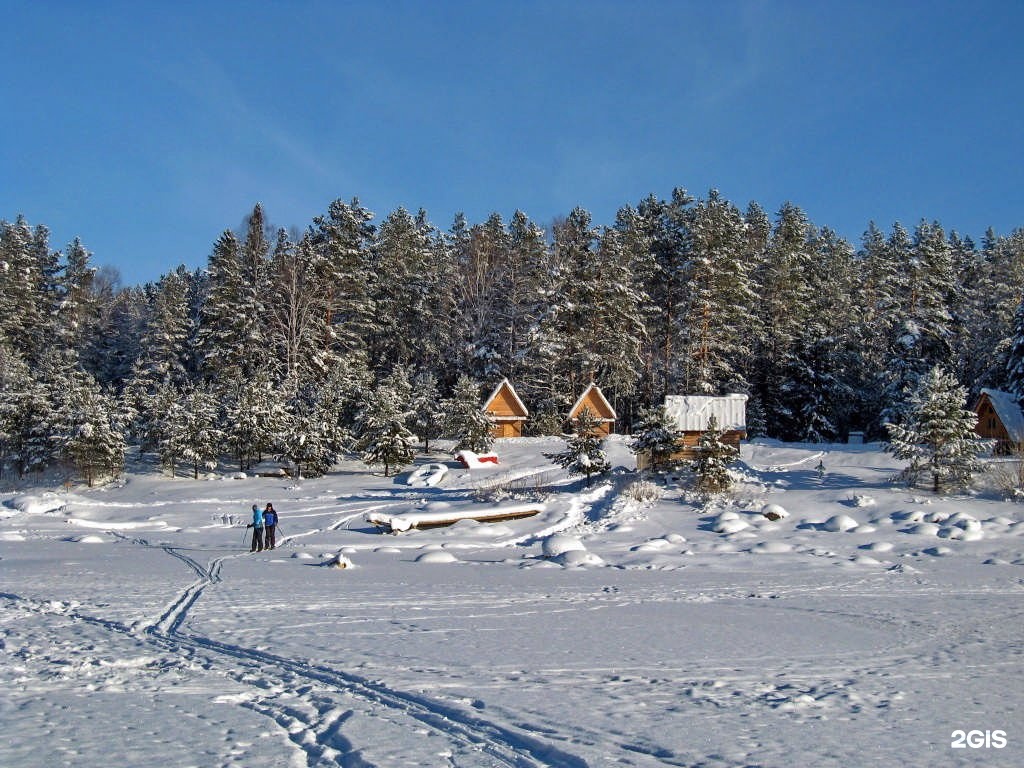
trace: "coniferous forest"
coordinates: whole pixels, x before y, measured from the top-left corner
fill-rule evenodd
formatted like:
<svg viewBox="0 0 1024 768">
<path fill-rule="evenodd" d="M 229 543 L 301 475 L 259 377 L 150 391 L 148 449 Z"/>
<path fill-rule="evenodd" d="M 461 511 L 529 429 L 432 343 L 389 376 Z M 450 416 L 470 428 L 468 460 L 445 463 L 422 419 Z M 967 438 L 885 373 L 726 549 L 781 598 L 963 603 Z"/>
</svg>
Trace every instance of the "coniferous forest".
<svg viewBox="0 0 1024 768">
<path fill-rule="evenodd" d="M 973 395 L 986 386 L 1024 393 L 1024 229 L 1000 237 L 990 230 L 979 244 L 924 219 L 911 230 L 895 223 L 887 232 L 870 223 L 857 246 L 811 222 L 799 207 L 786 203 L 773 217 L 754 202 L 742 210 L 713 190 L 701 199 L 677 188 L 666 201 L 652 197 L 622 208 L 611 226 L 599 226 L 580 208 L 544 227 L 517 210 L 508 222 L 497 214 L 473 225 L 460 214 L 446 231 L 401 207 L 380 219 L 357 201 L 335 201 L 303 231 L 275 229 L 261 205 L 213 242 L 205 269 L 176 268 L 146 286 L 121 286 L 79 241 L 54 251 L 45 225 L 0 221 L 0 457 L 5 468 L 23 475 L 68 461 L 89 479 L 119 467 L 129 444 L 157 453 L 168 468 L 193 473 L 224 460 L 243 468 L 264 457 L 281 456 L 310 474 L 326 471 L 340 454 L 358 450 L 370 424 L 386 424 L 403 444 L 445 436 L 445 414 L 478 402 L 503 376 L 509 378 L 530 410 L 532 434 L 561 433 L 567 410 L 588 383 L 597 382 L 616 408 L 622 432 L 667 394 L 747 393 L 750 433 L 794 441 L 841 441 L 853 429 L 882 440 L 920 376 L 940 365 Z"/>
</svg>

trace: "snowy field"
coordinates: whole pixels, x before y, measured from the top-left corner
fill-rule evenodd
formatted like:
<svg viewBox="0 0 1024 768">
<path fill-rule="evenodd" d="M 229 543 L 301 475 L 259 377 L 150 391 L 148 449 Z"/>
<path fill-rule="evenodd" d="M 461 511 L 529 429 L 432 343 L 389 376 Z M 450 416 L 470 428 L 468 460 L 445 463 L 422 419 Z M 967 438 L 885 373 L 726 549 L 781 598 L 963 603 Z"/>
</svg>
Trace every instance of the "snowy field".
<svg viewBox="0 0 1024 768">
<path fill-rule="evenodd" d="M 636 475 L 621 469 L 590 487 L 555 470 L 542 453 L 562 449 L 559 440 L 498 441 L 499 466 L 462 469 L 439 453 L 421 459 L 450 467 L 436 486 L 410 487 L 406 475 L 386 479 L 353 462 L 316 481 L 234 476 L 228 471 L 200 480 L 170 479 L 141 464 L 115 487 L 58 489 L 23 488 L 0 495 L 0 766 L 246 766 L 566 766 L 1022 766 L 1024 750 L 1024 508 L 987 493 L 941 498 L 890 484 L 897 467 L 877 446 L 744 445 L 740 485 L 729 499 L 707 503 L 670 483 L 656 501 L 638 502 L 627 491 Z M 384 534 L 364 516 L 473 511 L 524 500 L 481 491 L 486 485 L 548 491 L 540 514 L 522 519 Z M 280 512 L 279 549 L 250 555 L 243 539 L 250 505 L 269 501 Z M 621 437 L 609 446 L 614 465 L 634 466 Z M 778 504 L 788 515 L 772 522 L 761 514 L 766 504 Z"/>
</svg>

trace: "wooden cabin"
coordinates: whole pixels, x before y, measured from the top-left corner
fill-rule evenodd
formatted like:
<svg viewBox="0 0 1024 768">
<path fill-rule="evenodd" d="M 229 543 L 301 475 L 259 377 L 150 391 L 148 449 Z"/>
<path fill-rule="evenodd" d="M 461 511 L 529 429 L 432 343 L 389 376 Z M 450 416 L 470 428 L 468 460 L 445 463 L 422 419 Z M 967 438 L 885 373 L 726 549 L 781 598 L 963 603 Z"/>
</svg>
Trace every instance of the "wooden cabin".
<svg viewBox="0 0 1024 768">
<path fill-rule="evenodd" d="M 500 383 L 485 402 L 482 409 L 494 422 L 492 429 L 492 434 L 495 438 L 514 437 L 523 437 L 523 426 L 529 416 L 529 412 L 506 377 Z"/>
<path fill-rule="evenodd" d="M 695 459 L 699 451 L 698 445 L 701 435 L 708 430 L 712 416 L 716 421 L 719 429 L 723 431 L 721 441 L 739 450 L 741 440 L 746 439 L 746 403 L 749 396 L 741 394 L 729 394 L 721 397 L 690 395 L 684 396 L 667 396 L 664 405 L 666 413 L 674 423 L 675 428 L 683 433 L 676 450 L 669 459 L 669 464 Z M 637 455 L 637 468 L 642 470 L 650 466 L 650 457 L 642 453 Z"/>
<path fill-rule="evenodd" d="M 1008 392 L 987 388 L 982 390 L 974 409 L 979 419 L 974 431 L 982 438 L 994 441 L 994 453 L 1003 454 L 1015 453 L 1024 449 L 1024 414 L 1015 396 Z"/>
<path fill-rule="evenodd" d="M 568 419 L 571 424 L 584 410 L 588 410 L 599 419 L 598 433 L 605 436 L 613 433 L 617 416 L 613 408 L 596 384 L 591 383 L 571 408 L 568 415 Z"/>
</svg>

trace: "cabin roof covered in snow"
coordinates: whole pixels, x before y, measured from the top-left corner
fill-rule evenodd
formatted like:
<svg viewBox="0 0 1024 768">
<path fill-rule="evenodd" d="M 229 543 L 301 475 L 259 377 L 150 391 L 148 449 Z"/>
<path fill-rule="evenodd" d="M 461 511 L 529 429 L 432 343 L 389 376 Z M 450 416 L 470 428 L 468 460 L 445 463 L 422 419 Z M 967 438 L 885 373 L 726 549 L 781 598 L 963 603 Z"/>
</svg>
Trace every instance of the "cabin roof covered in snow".
<svg viewBox="0 0 1024 768">
<path fill-rule="evenodd" d="M 995 411 L 1007 432 L 1010 439 L 1015 442 L 1024 442 L 1024 414 L 1014 395 L 1005 391 L 985 388 L 981 390 L 981 395 L 987 395 Z"/>
<path fill-rule="evenodd" d="M 615 421 L 617 417 L 615 410 L 596 384 L 591 383 L 586 389 L 569 411 L 570 418 L 575 418 L 584 405 L 590 407 L 596 417 L 602 421 Z"/>
<path fill-rule="evenodd" d="M 503 403 L 511 408 L 511 413 L 503 414 L 496 414 L 497 419 L 518 419 L 528 417 L 529 413 L 525 405 L 519 397 L 508 378 L 504 378 L 495 388 L 482 407 L 483 411 L 488 411 L 498 400 L 500 395 L 504 394 Z"/>
<path fill-rule="evenodd" d="M 746 403 L 749 396 L 741 394 L 731 394 L 723 396 L 682 395 L 665 396 L 665 413 L 673 420 L 677 428 L 686 431 L 706 431 L 712 416 L 716 418 L 720 430 L 727 431 L 746 431 Z"/>
</svg>

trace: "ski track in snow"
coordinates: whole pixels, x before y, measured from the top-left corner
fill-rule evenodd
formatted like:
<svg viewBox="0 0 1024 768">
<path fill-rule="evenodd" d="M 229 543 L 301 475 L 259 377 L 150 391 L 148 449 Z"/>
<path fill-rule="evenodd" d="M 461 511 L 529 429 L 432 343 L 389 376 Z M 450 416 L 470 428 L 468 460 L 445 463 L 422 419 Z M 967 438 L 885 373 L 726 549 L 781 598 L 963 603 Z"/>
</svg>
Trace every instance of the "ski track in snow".
<svg viewBox="0 0 1024 768">
<path fill-rule="evenodd" d="M 191 675 L 231 680 L 241 690 L 214 699 L 259 715 L 290 748 L 288 768 L 412 764 L 581 768 L 605 765 L 599 755 L 624 765 L 721 766 L 778 764 L 779 754 L 756 727 L 736 730 L 733 749 L 716 752 L 645 726 L 645 712 L 679 713 L 728 730 L 736 719 L 781 713 L 798 728 L 827 720 L 890 728 L 889 718 L 905 718 L 906 698 L 928 696 L 932 683 L 973 676 L 1018 676 L 1024 654 L 1013 627 L 1024 625 L 1024 609 L 1007 609 L 1005 602 L 973 610 L 970 621 L 957 621 L 955 604 L 944 612 L 947 585 L 920 577 L 912 566 L 845 570 L 841 579 L 821 578 L 821 570 L 753 589 L 730 580 L 666 594 L 610 586 L 595 592 L 532 593 L 522 585 L 506 596 L 466 586 L 437 593 L 411 590 L 388 595 L 393 619 L 384 622 L 357 600 L 350 600 L 354 615 L 333 619 L 334 625 L 367 623 L 362 636 L 462 632 L 475 625 L 537 615 L 585 611 L 616 611 L 650 603 L 737 604 L 768 617 L 760 626 L 773 627 L 790 613 L 798 627 L 833 621 L 836 628 L 865 629 L 870 645 L 852 641 L 825 655 L 806 648 L 776 658 L 755 648 L 729 654 L 726 666 L 707 659 L 690 665 L 631 657 L 613 665 L 589 662 L 584 655 L 565 665 L 528 666 L 467 660 L 458 665 L 434 668 L 418 659 L 415 666 L 395 668 L 365 652 L 355 667 L 280 655 L 239 637 L 248 633 L 236 623 L 232 640 L 193 631 L 192 612 L 206 594 L 213 598 L 226 565 L 249 554 L 232 550 L 203 564 L 197 559 L 219 547 L 188 548 L 117 532 L 134 527 L 95 523 L 117 541 L 174 557 L 193 578 L 150 617 L 128 622 L 101 618 L 103 603 L 87 608 L 75 602 L 47 601 L 2 591 L 11 622 L 26 614 L 53 621 L 94 630 L 54 633 L 53 651 L 29 642 L 11 656 L 30 672 L 32 662 L 50 665 L 55 680 L 78 675 L 101 682 L 103 669 L 139 669 L 156 676 Z M 612 481 L 566 495 L 559 516 L 533 534 L 475 543 L 479 548 L 526 546 L 560 531 L 588 540 L 645 519 L 644 505 L 624 498 L 623 490 L 636 476 L 612 477 Z M 294 498 L 279 548 L 327 532 L 342 531 L 369 511 L 410 505 L 423 494 L 399 488 L 388 492 Z M 825 458 L 821 451 L 795 461 L 745 466 L 762 484 L 748 483 L 750 500 L 693 504 L 703 532 L 712 517 L 725 510 L 747 515 L 769 492 L 768 477 Z M 829 546 L 818 524 L 788 535 L 803 548 L 781 550 L 848 566 Z M 161 503 L 75 502 L 76 506 L 111 509 L 211 503 L 248 507 L 245 501 L 204 499 Z M 112 659 L 94 658 L 95 637 L 105 634 L 138 644 L 134 651 Z M 558 709 L 588 708 L 597 690 L 607 702 L 607 710 L 563 723 Z M 424 742 L 393 746 L 408 753 L 380 758 L 369 752 L 394 739 L 395 730 Z M 957 589 L 953 601 L 1012 594 L 1014 589 Z M 711 539 L 734 549 L 698 550 L 697 554 L 742 554 L 743 535 Z M 239 740 L 230 753 L 243 759 L 249 745 Z M 553 711 L 548 700 L 554 690 L 566 698 Z M 841 750 L 822 764 L 845 764 Z M 424 747 L 437 762 L 423 763 Z M 422 693 L 422 680 L 439 694 Z M 917 615 L 923 597 L 930 611 Z M 840 582 L 842 601 L 832 605 Z M 513 689 L 519 697 L 499 695 Z"/>
<path fill-rule="evenodd" d="M 482 753 L 500 766 L 586 768 L 588 762 L 529 734 L 476 715 L 441 701 L 391 688 L 383 683 L 320 664 L 312 664 L 182 631 L 190 610 L 207 590 L 220 582 L 223 562 L 248 554 L 242 553 L 214 558 L 206 567 L 190 556 L 167 544 L 155 545 L 142 538 L 130 539 L 114 532 L 118 538 L 138 546 L 161 550 L 180 561 L 197 576 L 156 618 L 129 625 L 92 616 L 66 605 L 42 604 L 10 593 L 0 593 L 0 598 L 36 612 L 54 612 L 117 633 L 132 636 L 187 663 L 199 663 L 214 674 L 225 675 L 255 691 L 237 703 L 273 721 L 304 756 L 303 765 L 313 768 L 332 766 L 359 768 L 373 765 L 362 758 L 359 749 L 343 735 L 344 723 L 353 717 L 352 700 L 360 701 L 366 717 L 386 719 L 388 727 L 411 727 L 393 722 L 395 718 L 410 720 L 437 733 L 461 753 Z M 369 508 L 340 516 L 327 530 L 334 530 L 365 513 Z M 317 529 L 283 539 L 282 543 L 322 531 Z M 392 505 L 378 503 L 373 509 Z"/>
</svg>

